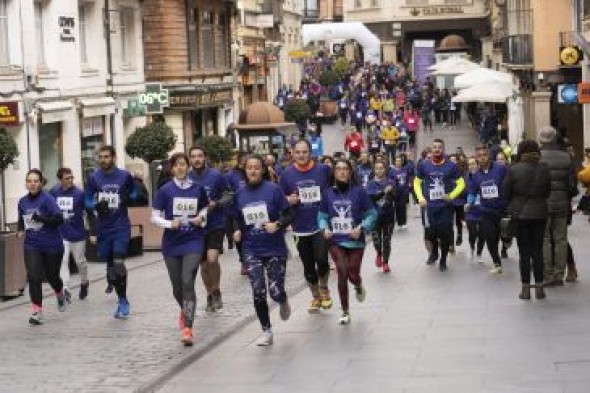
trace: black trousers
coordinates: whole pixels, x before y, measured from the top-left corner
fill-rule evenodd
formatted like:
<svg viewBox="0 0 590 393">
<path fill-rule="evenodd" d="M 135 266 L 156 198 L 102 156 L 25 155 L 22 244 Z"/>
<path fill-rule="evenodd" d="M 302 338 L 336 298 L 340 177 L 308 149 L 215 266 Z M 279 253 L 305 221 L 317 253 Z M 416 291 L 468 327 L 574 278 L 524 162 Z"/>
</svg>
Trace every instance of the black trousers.
<svg viewBox="0 0 590 393">
<path fill-rule="evenodd" d="M 464 209 L 464 205 L 459 205 L 461 206 L 453 206 L 454 208 L 455 216 L 455 224 L 458 236 L 462 237 L 463 223 L 463 222 L 465 215 Z"/>
<path fill-rule="evenodd" d="M 63 248 L 54 252 L 47 252 L 35 250 L 25 249 L 24 256 L 28 279 L 31 302 L 38 307 L 42 307 L 42 284 L 45 277 L 56 294 L 63 290 L 63 283 L 59 275 L 63 253 Z"/>
<path fill-rule="evenodd" d="M 409 195 L 407 194 L 402 194 L 397 197 L 395 201 L 395 216 L 396 222 L 398 226 L 407 225 L 407 206 Z"/>
<path fill-rule="evenodd" d="M 518 220 L 516 238 L 519 251 L 519 264 L 522 284 L 530 284 L 531 266 L 532 264 L 535 283 L 539 284 L 543 283 L 543 272 L 544 268 L 543 257 L 543 244 L 545 227 L 546 221 L 541 219 L 536 220 Z"/>
<path fill-rule="evenodd" d="M 500 231 L 500 217 L 492 214 L 483 213 L 480 223 L 481 232 L 485 240 L 489 252 L 495 265 L 501 265 L 501 259 L 499 253 Z"/>
<path fill-rule="evenodd" d="M 470 248 L 476 250 L 476 255 L 481 256 L 482 252 L 485 245 L 485 240 L 481 232 L 480 221 L 467 221 L 467 224 L 469 240 Z"/>
<path fill-rule="evenodd" d="M 313 235 L 307 236 L 296 236 L 296 246 L 304 267 L 304 276 L 308 285 L 317 285 L 319 281 L 319 277 L 324 277 L 329 273 L 330 267 L 329 268 L 328 250 L 327 245 L 322 233 L 318 232 Z"/>
</svg>

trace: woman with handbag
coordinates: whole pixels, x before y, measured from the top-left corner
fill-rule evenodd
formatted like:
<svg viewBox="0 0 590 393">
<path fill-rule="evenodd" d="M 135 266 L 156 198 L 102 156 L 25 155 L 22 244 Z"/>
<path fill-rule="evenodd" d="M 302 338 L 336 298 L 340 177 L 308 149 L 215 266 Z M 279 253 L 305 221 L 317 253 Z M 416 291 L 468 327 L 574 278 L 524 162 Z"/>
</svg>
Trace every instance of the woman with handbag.
<svg viewBox="0 0 590 393">
<path fill-rule="evenodd" d="M 530 277 L 532 264 L 535 283 L 535 295 L 538 300 L 546 297 L 543 287 L 543 240 L 546 220 L 548 214 L 546 201 L 550 192 L 550 177 L 548 167 L 540 163 L 540 150 L 538 144 L 531 140 L 526 140 L 519 143 L 516 163 L 511 165 L 504 182 L 504 194 L 510 216 L 511 226 L 515 226 L 517 243 L 520 256 L 519 260 L 522 288 L 519 298 L 525 300 L 530 300 Z"/>
</svg>

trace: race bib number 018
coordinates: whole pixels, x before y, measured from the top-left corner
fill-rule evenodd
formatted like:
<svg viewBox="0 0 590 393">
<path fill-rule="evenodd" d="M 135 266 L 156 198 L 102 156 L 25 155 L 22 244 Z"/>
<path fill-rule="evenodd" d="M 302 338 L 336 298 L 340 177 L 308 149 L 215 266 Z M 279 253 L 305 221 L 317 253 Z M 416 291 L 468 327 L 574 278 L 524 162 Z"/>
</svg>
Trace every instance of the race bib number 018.
<svg viewBox="0 0 590 393">
<path fill-rule="evenodd" d="M 114 193 L 100 192 L 98 195 L 98 201 L 107 201 L 109 210 L 110 209 L 118 209 L 119 207 L 119 203 L 120 199 L 118 193 Z"/>
<path fill-rule="evenodd" d="M 301 202 L 306 204 L 311 203 L 321 202 L 321 194 L 319 186 L 311 186 L 309 187 L 303 187 L 299 188 L 299 197 Z"/>
<path fill-rule="evenodd" d="M 246 225 L 252 225 L 259 228 L 265 223 L 270 222 L 267 207 L 265 203 L 257 205 L 244 207 L 242 210 L 242 212 Z"/>
<path fill-rule="evenodd" d="M 174 197 L 173 200 L 173 216 L 180 217 L 184 216 L 186 217 L 193 216 L 197 216 L 198 206 L 198 199 L 194 198 L 186 198 Z"/>
<path fill-rule="evenodd" d="M 74 209 L 73 204 L 73 197 L 58 197 L 56 201 L 58 206 L 61 211 L 71 211 Z"/>
<path fill-rule="evenodd" d="M 492 185 L 488 186 L 482 186 L 481 189 L 481 194 L 483 199 L 489 199 L 498 198 L 499 196 L 498 187 L 495 185 Z"/>
<path fill-rule="evenodd" d="M 353 223 L 352 218 L 346 217 L 333 217 L 331 220 L 333 234 L 350 234 L 353 229 Z"/>
</svg>

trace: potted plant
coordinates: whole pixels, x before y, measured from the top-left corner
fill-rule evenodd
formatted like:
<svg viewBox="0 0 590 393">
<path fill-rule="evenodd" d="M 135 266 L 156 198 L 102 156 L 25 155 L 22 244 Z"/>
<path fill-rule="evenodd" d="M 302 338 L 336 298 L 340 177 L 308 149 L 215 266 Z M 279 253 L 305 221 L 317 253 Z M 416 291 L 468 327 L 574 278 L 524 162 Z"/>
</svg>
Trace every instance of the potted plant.
<svg viewBox="0 0 590 393">
<path fill-rule="evenodd" d="M 211 135 L 200 138 L 195 143 L 204 148 L 207 153 L 208 160 L 217 167 L 219 168 L 222 163 L 230 161 L 233 158 L 234 150 L 231 142 L 225 138 L 217 135 Z"/>
</svg>

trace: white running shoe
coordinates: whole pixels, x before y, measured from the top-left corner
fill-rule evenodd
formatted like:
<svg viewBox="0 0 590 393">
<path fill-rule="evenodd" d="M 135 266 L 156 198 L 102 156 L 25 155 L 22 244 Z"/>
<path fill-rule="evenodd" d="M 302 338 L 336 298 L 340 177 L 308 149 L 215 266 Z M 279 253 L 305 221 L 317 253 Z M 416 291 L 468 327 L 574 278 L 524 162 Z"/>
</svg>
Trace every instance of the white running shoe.
<svg viewBox="0 0 590 393">
<path fill-rule="evenodd" d="M 477 255 L 477 262 L 480 264 L 484 264 L 484 259 L 482 255 Z"/>
<path fill-rule="evenodd" d="M 343 312 L 342 315 L 339 320 L 339 324 L 342 325 L 346 325 L 350 324 L 351 320 L 351 318 L 349 312 Z"/>
<path fill-rule="evenodd" d="M 502 266 L 500 265 L 494 265 L 494 266 L 490 271 L 490 273 L 494 275 L 501 274 L 502 272 Z"/>
<path fill-rule="evenodd" d="M 257 342 L 257 346 L 269 346 L 273 344 L 273 335 L 272 331 L 269 329 L 264 331 L 262 335 L 258 340 Z"/>
</svg>

